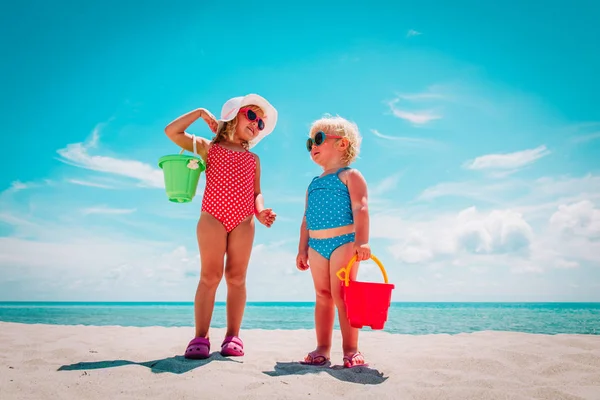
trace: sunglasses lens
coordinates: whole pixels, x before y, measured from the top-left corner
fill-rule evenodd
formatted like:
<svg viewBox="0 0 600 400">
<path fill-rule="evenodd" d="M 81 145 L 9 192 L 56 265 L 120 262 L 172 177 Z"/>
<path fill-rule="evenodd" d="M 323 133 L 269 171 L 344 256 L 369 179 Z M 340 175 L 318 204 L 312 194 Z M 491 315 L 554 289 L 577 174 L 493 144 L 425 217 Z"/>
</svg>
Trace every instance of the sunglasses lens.
<svg viewBox="0 0 600 400">
<path fill-rule="evenodd" d="M 324 141 L 325 139 L 325 135 L 323 132 L 319 131 L 320 132 L 317 132 L 315 136 L 314 141 L 317 146 L 321 145 Z"/>
<path fill-rule="evenodd" d="M 255 112 L 249 109 L 248 109 L 246 114 L 248 119 L 251 121 L 252 121 L 256 120 L 257 116 Z"/>
<path fill-rule="evenodd" d="M 312 149 L 312 139 L 308 138 L 310 139 L 307 139 L 306 144 L 307 150 L 310 152 Z"/>
<path fill-rule="evenodd" d="M 263 130 L 265 126 L 264 123 L 265 122 L 261 119 L 259 119 L 258 122 L 258 128 L 259 130 Z"/>
</svg>

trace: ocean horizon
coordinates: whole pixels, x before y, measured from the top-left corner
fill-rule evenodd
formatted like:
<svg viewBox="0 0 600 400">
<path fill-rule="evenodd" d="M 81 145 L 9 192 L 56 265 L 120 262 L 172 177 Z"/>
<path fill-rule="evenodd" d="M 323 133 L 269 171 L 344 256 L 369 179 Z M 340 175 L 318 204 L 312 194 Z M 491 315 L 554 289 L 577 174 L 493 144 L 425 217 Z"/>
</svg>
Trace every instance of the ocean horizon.
<svg viewBox="0 0 600 400">
<path fill-rule="evenodd" d="M 539 334 L 600 334 L 600 302 L 587 303 L 579 302 L 393 302 L 390 307 L 386 324 L 383 331 L 396 334 L 411 334 L 416 335 L 469 333 L 479 331 L 509 331 Z M 51 301 L 47 302 L 31 301 L 0 301 L 0 321 L 30 324 L 117 326 L 147 327 L 151 326 L 174 327 L 194 327 L 193 302 L 111 302 Z M 314 302 L 255 302 L 247 302 L 242 329 L 290 330 L 299 329 L 312 329 L 314 325 Z M 225 328 L 225 302 L 216 302 L 211 327 Z M 340 329 L 336 320 L 335 328 Z M 372 330 L 365 326 L 364 331 Z"/>
</svg>

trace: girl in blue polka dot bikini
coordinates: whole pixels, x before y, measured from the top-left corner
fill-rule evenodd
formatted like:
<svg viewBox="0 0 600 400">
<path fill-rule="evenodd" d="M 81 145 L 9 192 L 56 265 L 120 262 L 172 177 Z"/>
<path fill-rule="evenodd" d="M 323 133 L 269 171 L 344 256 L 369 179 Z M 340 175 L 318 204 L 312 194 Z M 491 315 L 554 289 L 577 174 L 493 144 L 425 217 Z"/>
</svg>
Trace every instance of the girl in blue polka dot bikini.
<svg viewBox="0 0 600 400">
<path fill-rule="evenodd" d="M 305 212 L 301 225 L 298 256 L 296 262 L 298 270 L 306 270 L 310 267 L 316 293 L 315 324 L 317 347 L 305 357 L 302 363 L 312 365 L 325 365 L 329 363 L 335 312 L 336 307 L 342 336 L 343 362 L 346 368 L 365 365 L 365 361 L 358 349 L 358 329 L 351 327 L 346 316 L 346 309 L 342 298 L 340 281 L 335 274 L 340 268 L 344 267 L 355 254 L 358 261 L 369 259 L 371 254 L 369 244 L 369 216 L 367 202 L 367 184 L 361 173 L 349 166 L 356 158 L 359 152 L 361 139 L 358 128 L 355 124 L 341 117 L 326 117 L 314 122 L 311 127 L 307 147 L 313 161 L 323 169 L 323 174 L 313 179 L 307 190 Z M 353 267 L 350 279 L 356 279 L 357 268 Z"/>
</svg>

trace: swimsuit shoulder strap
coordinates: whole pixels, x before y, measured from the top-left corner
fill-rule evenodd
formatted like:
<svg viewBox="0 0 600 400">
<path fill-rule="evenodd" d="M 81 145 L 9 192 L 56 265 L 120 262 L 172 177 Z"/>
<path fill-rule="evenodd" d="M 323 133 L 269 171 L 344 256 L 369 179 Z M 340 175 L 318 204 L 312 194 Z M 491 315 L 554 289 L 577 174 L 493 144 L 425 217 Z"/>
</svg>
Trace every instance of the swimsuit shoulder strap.
<svg viewBox="0 0 600 400">
<path fill-rule="evenodd" d="M 337 180 L 341 179 L 339 177 L 340 172 L 347 170 L 349 170 L 352 168 L 348 167 L 344 167 L 342 168 L 341 168 L 336 171 L 335 176 L 339 179 Z"/>
</svg>

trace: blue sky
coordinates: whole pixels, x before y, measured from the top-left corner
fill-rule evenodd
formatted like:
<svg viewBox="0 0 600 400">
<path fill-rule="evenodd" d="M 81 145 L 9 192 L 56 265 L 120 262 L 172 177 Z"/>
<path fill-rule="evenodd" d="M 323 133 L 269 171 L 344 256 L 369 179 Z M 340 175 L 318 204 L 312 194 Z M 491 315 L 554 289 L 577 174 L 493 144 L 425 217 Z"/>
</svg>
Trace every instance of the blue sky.
<svg viewBox="0 0 600 400">
<path fill-rule="evenodd" d="M 157 158 L 179 151 L 162 133 L 167 122 L 192 109 L 205 106 L 216 115 L 227 98 L 253 92 L 265 96 L 280 111 L 276 131 L 254 148 L 261 158 L 266 203 L 280 215 L 271 230 L 259 225 L 248 275 L 248 300 L 313 300 L 310 274 L 297 271 L 294 264 L 305 189 L 318 170 L 303 147 L 310 122 L 329 112 L 356 121 L 363 137 L 360 159 L 355 163 L 370 184 L 372 250 L 382 261 L 395 285 L 394 301 L 600 301 L 600 110 L 598 106 L 600 55 L 596 48 L 600 38 L 600 6 L 591 1 L 546 2 L 542 8 L 531 3 L 458 1 L 449 6 L 444 2 L 305 2 L 289 7 L 276 2 L 188 2 L 110 2 L 11 2 L 0 14 L 2 142 L 1 155 L 6 167 L 0 173 L 0 300 L 192 300 L 200 269 L 195 235 L 204 179 L 192 204 L 168 203 Z M 371 262 L 363 263 L 359 279 L 381 281 L 379 272 Z M 210 131 L 199 121 L 189 131 L 210 138 Z M 223 284 L 217 298 L 226 298 Z"/>
</svg>

